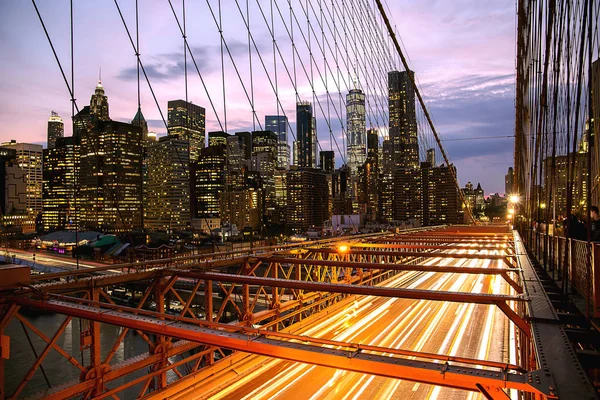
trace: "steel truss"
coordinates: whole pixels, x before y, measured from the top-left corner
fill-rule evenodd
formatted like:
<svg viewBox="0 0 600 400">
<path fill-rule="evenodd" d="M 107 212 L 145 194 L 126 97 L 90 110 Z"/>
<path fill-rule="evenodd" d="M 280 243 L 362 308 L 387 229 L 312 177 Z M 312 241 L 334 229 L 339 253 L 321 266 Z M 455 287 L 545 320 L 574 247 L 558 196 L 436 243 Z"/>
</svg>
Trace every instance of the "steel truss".
<svg viewBox="0 0 600 400">
<path fill-rule="evenodd" d="M 0 301 L 0 336 L 11 321 L 17 321 L 47 344 L 13 393 L 4 393 L 4 381 L 0 379 L 2 399 L 19 397 L 51 351 L 56 351 L 80 372 L 80 379 L 44 392 L 50 398 L 64 398 L 81 395 L 85 398 L 117 397 L 123 390 L 135 387 L 139 397 L 178 392 L 181 387 L 192 387 L 211 371 L 232 368 L 227 361 L 241 358 L 233 350 L 451 387 L 483 392 L 491 398 L 507 398 L 504 389 L 511 388 L 549 398 L 553 397 L 553 383 L 535 361 L 526 309 L 528 298 L 523 295 L 522 272 L 514 258 L 512 235 L 507 230 L 491 232 L 474 227 L 452 242 L 456 232 L 430 231 L 418 234 L 356 237 L 262 250 L 263 254 L 218 254 L 182 260 L 175 259 L 107 267 L 82 272 L 53 274 L 34 277 L 32 285 L 4 293 Z M 320 315 L 319 311 L 341 312 L 349 300 L 361 295 L 382 296 L 441 301 L 454 301 L 496 305 L 518 326 L 521 352 L 520 365 L 515 365 L 325 340 L 292 334 L 294 327 L 309 323 Z M 382 287 L 377 285 L 402 271 L 501 275 L 513 289 L 514 295 L 460 293 Z M 73 317 L 83 319 L 85 328 L 80 339 L 81 348 L 90 354 L 88 366 L 56 344 Z M 64 314 L 67 318 L 50 338 L 19 312 L 20 306 Z M 130 329 L 148 343 L 148 352 L 133 359 L 114 364 L 114 356 Z M 420 264 L 433 257 L 487 259 L 505 267 L 482 268 Z M 100 322 L 124 327 L 104 358 L 100 353 Z M 133 306 L 119 305 L 108 293 L 110 288 L 125 286 L 140 294 Z M 423 243 L 434 236 L 448 240 L 449 246 L 420 245 L 407 253 L 401 241 Z M 140 377 L 128 378 L 124 384 L 115 384 L 117 379 L 128 376 L 136 371 L 147 371 Z M 456 254 L 464 244 L 481 252 L 475 254 Z M 166 314 L 173 300 L 180 304 L 177 315 Z M 1 379 L 7 362 L 0 358 Z M 198 313 L 198 298 L 202 298 L 203 313 Z M 156 304 L 156 311 L 147 310 L 150 300 Z M 167 373 L 177 378 L 167 385 Z M 489 250 L 497 250 L 499 254 L 486 254 Z M 387 239 L 391 246 L 382 247 Z M 341 244 L 348 248 L 340 251 Z"/>
</svg>

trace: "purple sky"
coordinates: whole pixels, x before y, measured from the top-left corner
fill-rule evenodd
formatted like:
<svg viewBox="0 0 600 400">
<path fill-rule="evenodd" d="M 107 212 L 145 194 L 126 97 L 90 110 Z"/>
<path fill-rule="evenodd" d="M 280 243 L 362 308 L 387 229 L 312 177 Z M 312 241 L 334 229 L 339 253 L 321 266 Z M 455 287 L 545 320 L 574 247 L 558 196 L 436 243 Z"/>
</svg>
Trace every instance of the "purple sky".
<svg viewBox="0 0 600 400">
<path fill-rule="evenodd" d="M 410 67 L 415 71 L 431 114 L 442 139 L 506 136 L 512 135 L 514 126 L 514 87 L 515 13 L 513 1 L 480 2 L 475 0 L 439 1 L 389 0 L 390 15 L 408 52 Z M 46 121 L 54 109 L 67 121 L 71 113 L 69 95 L 31 2 L 20 0 L 2 0 L 0 4 L 0 52 L 4 55 L 0 70 L 0 141 L 14 140 L 46 144 Z M 124 121 L 131 120 L 137 110 L 137 89 L 134 54 L 113 1 L 93 2 L 75 1 L 75 97 L 80 108 L 88 104 L 98 78 L 98 68 L 102 66 L 102 81 L 109 99 L 111 118 Z M 140 54 L 165 118 L 167 100 L 185 97 L 183 71 L 182 40 L 167 0 L 142 0 L 140 4 Z M 443 142 L 450 158 L 457 166 L 461 184 L 481 182 L 486 193 L 504 192 L 504 175 L 513 162 L 513 138 Z M 224 123 L 219 34 L 206 2 L 190 2 L 186 3 L 188 40 L 220 120 Z M 70 80 L 69 25 L 69 0 L 37 0 L 39 7 L 66 73 Z M 241 76 L 248 87 L 250 82 L 247 34 L 235 1 L 223 1 L 223 31 Z M 227 128 L 229 132 L 253 129 L 251 108 L 227 54 L 225 54 Z M 264 123 L 264 114 L 276 114 L 276 98 L 254 49 L 252 59 L 255 108 L 260 124 Z M 255 41 L 273 80 L 273 55 L 270 36 L 255 0 L 250 2 L 250 23 Z M 188 86 L 189 100 L 206 108 L 207 130 L 219 130 L 219 125 L 194 66 L 188 57 Z M 328 125 L 324 116 L 317 111 L 319 137 L 324 150 L 330 147 L 329 126 L 342 148 L 340 123 L 333 110 L 339 101 L 337 91 L 331 83 L 336 76 L 328 75 L 329 92 L 334 92 Z M 277 61 L 279 98 L 294 127 L 295 109 L 295 92 L 281 61 Z M 163 134 L 166 130 L 146 83 L 142 81 L 141 98 L 142 110 L 152 130 Z M 289 38 L 282 23 L 275 14 L 275 34 L 283 56 L 291 68 L 292 52 Z M 311 89 L 296 57 L 298 92 L 301 99 L 312 101 Z M 325 87 L 317 77 L 316 67 L 323 69 L 323 56 L 315 48 L 315 90 L 326 108 Z M 119 0 L 130 31 L 135 33 L 134 0 Z M 309 63 L 307 53 L 299 39 L 300 29 L 295 26 L 296 43 L 308 69 Z M 297 18 L 307 24 L 300 3 L 294 1 Z M 314 0 L 310 4 L 319 12 L 318 3 L 331 7 L 331 0 Z M 287 1 L 277 0 L 283 14 L 289 20 Z M 269 19 L 270 1 L 261 0 L 260 4 Z M 181 0 L 175 0 L 172 5 L 181 12 Z M 358 11 L 359 0 L 347 0 Z M 320 30 L 315 19 L 312 26 L 320 37 Z M 64 130 L 67 136 L 72 133 L 68 122 Z M 217 14 L 217 0 L 209 2 Z M 246 1 L 238 0 L 245 14 Z M 375 108 L 367 125 L 374 123 Z M 377 82 L 380 88 L 386 88 L 386 82 Z M 340 80 L 341 91 L 344 96 L 346 89 Z M 367 85 L 369 81 L 359 76 L 362 84 Z M 328 62 L 336 67 L 331 54 Z"/>
</svg>

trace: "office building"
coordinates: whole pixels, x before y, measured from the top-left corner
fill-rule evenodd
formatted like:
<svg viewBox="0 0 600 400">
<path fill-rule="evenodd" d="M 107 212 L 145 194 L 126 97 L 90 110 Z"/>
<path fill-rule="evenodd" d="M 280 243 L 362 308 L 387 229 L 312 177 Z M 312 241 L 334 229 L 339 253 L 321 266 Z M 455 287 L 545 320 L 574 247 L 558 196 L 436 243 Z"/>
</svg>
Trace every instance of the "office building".
<svg viewBox="0 0 600 400">
<path fill-rule="evenodd" d="M 320 169 L 324 171 L 324 172 L 331 173 L 335 170 L 335 155 L 334 151 L 330 150 L 332 151 L 321 151 L 320 154 L 320 166 L 319 164 Z"/>
<path fill-rule="evenodd" d="M 79 211 L 80 227 L 84 229 L 115 232 L 128 232 L 143 229 L 142 199 L 143 195 L 143 162 L 144 140 L 141 126 L 109 120 L 108 99 L 100 82 L 91 98 L 89 108 L 84 108 L 75 118 L 74 125 L 75 133 L 80 142 L 79 195 Z"/>
<path fill-rule="evenodd" d="M 191 164 L 192 184 L 192 190 L 194 191 L 193 212 L 194 218 L 220 218 L 220 193 L 225 190 L 226 145 L 216 145 L 200 149 L 199 159 Z"/>
<path fill-rule="evenodd" d="M 64 137 L 64 126 L 62 118 L 53 110 L 50 117 L 48 121 L 47 130 L 47 148 L 50 149 L 54 148 L 57 139 Z"/>
<path fill-rule="evenodd" d="M 200 149 L 204 147 L 205 141 L 205 109 L 197 105 L 181 100 L 172 100 L 168 102 L 168 130 L 170 135 L 178 135 L 181 140 L 188 140 L 190 148 L 190 161 L 197 161 Z"/>
<path fill-rule="evenodd" d="M 389 117 L 389 135 L 391 155 L 393 182 L 393 219 L 400 221 L 417 220 L 421 219 L 421 183 L 421 174 L 419 168 L 419 152 L 417 132 L 415 93 L 413 85 L 411 81 L 415 74 L 411 71 L 392 71 L 388 73 Z"/>
<path fill-rule="evenodd" d="M 59 137 L 55 142 L 55 146 L 44 150 L 43 155 L 43 205 L 42 218 L 44 231 L 69 230 L 78 230 L 78 185 L 77 180 L 79 176 L 80 160 L 79 137 L 74 137 Z"/>
<path fill-rule="evenodd" d="M 298 147 L 297 158 L 297 166 L 303 168 L 311 168 L 315 163 L 316 154 L 314 152 L 314 123 L 313 119 L 312 106 L 310 102 L 297 102 L 297 111 L 296 122 Z"/>
<path fill-rule="evenodd" d="M 223 145 L 227 146 L 227 138 L 231 136 L 231 135 L 225 132 L 221 131 L 214 131 L 208 133 L 208 146 Z"/>
<path fill-rule="evenodd" d="M 326 174 L 320 170 L 310 169 L 291 168 L 286 174 L 287 184 L 287 201 L 286 218 L 287 226 L 294 232 L 305 232 L 310 228 L 323 226 L 324 221 L 328 219 L 328 188 Z"/>
<path fill-rule="evenodd" d="M 15 151 L 15 157 L 13 167 L 21 169 L 25 180 L 25 193 L 26 202 L 24 211 L 19 205 L 19 213 L 23 212 L 27 214 L 29 218 L 35 220 L 42 211 L 43 206 L 42 199 L 42 165 L 43 161 L 42 146 L 38 144 L 24 143 L 18 143 L 15 139 L 8 142 L 2 143 L 0 146 L 6 149 L 11 149 Z M 15 170 L 14 174 L 19 174 Z"/>
<path fill-rule="evenodd" d="M 148 181 L 145 199 L 146 217 L 144 221 L 145 228 L 150 231 L 174 232 L 189 229 L 191 216 L 189 165 L 189 144 L 187 140 L 182 140 L 176 135 L 171 135 L 160 138 L 157 142 L 149 143 L 147 158 Z"/>
<path fill-rule="evenodd" d="M 277 168 L 284 169 L 289 169 L 290 163 L 290 146 L 288 142 L 287 130 L 288 128 L 288 121 L 287 116 L 279 115 L 273 115 L 269 116 L 265 116 L 265 129 L 274 132 L 277 136 Z"/>
<path fill-rule="evenodd" d="M 450 168 L 452 168 L 455 175 L 457 173 L 453 164 L 449 167 L 444 165 L 436 167 L 427 162 L 422 162 L 421 167 L 422 193 L 422 214 L 422 226 L 430 226 L 446 224 L 459 224 L 464 223 L 464 214 L 459 194 L 454 182 Z"/>
<path fill-rule="evenodd" d="M 505 195 L 508 196 L 514 193 L 514 171 L 512 167 L 509 167 L 508 170 L 507 174 L 505 176 Z"/>
<path fill-rule="evenodd" d="M 350 170 L 351 174 L 355 175 L 358 171 L 358 167 L 364 164 L 366 157 L 366 132 L 365 109 L 365 96 L 362 90 L 358 89 L 353 89 L 346 96 L 347 139 L 347 163 Z"/>
</svg>

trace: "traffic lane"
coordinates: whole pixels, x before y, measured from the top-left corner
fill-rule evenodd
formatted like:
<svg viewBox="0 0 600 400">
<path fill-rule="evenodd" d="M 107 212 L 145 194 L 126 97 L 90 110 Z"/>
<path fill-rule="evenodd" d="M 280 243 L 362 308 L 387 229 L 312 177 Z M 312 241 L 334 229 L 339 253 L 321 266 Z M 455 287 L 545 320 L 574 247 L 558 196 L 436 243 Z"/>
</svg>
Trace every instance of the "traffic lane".
<svg viewBox="0 0 600 400">
<path fill-rule="evenodd" d="M 379 396 L 384 394 L 391 395 L 399 389 L 407 394 L 412 393 L 420 399 L 432 389 L 430 385 L 423 385 L 378 377 L 366 377 L 362 374 L 345 373 L 326 368 L 316 367 L 310 370 L 310 379 L 304 379 L 305 373 L 312 366 L 298 367 L 289 366 L 287 371 L 267 385 L 271 388 L 267 393 L 251 392 L 257 396 L 277 397 L 285 392 L 296 393 L 294 386 L 299 384 L 303 394 L 310 393 L 309 384 L 314 383 L 313 393 L 324 395 L 322 388 L 332 388 L 326 396 L 335 395 L 342 388 L 345 393 L 353 392 L 360 395 Z M 484 317 L 489 311 L 487 306 L 462 305 L 448 303 L 417 301 L 413 315 L 430 315 L 426 328 L 407 333 L 406 329 L 417 322 L 414 318 L 407 319 L 402 316 L 403 322 L 397 326 L 405 330 L 400 334 L 415 350 L 437 352 L 442 346 L 448 347 L 449 340 L 445 340 L 445 344 L 435 339 L 442 336 L 455 319 L 447 316 L 459 313 L 469 315 L 469 322 L 460 326 L 461 337 L 470 338 L 466 342 L 461 339 L 458 343 L 465 349 L 457 355 L 473 356 L 477 353 L 489 354 L 487 348 L 491 339 L 486 339 L 487 344 L 481 349 L 476 344 L 482 340 L 476 333 L 483 331 L 480 323 L 469 323 L 472 319 L 485 322 L 484 328 L 488 322 Z M 431 276 L 418 288 L 431 289 L 438 285 L 438 290 L 451 290 L 459 277 L 446 275 L 432 280 Z M 491 285 L 483 276 L 464 276 L 461 289 L 489 292 Z M 365 337 L 359 340 L 355 337 L 351 341 L 372 342 L 376 337 L 378 324 L 368 324 L 368 328 L 359 333 Z M 376 299 L 369 308 L 360 309 L 361 319 L 364 313 L 372 313 L 385 299 Z M 338 338 L 334 331 L 333 337 L 322 330 L 311 333 L 311 335 L 332 338 Z M 390 338 L 394 335 L 388 335 L 377 344 L 390 347 Z M 243 391 L 235 391 L 230 398 L 243 398 Z M 393 309 L 411 309 L 406 304 L 398 303 Z M 330 320 L 325 321 L 330 327 L 339 327 L 340 322 L 338 317 L 337 324 Z M 454 390 L 442 389 L 444 395 L 451 395 Z M 407 348 L 404 343 L 397 344 L 393 347 Z M 466 392 L 459 391 L 458 395 L 464 398 Z M 499 336 L 503 336 L 503 329 L 495 330 L 501 332 Z M 430 308 L 424 308 L 426 303 L 430 303 Z M 457 332 L 459 327 L 455 326 L 452 331 Z M 399 299 L 393 301 L 406 302 L 406 300 Z M 282 363 L 279 361 L 272 361 L 268 363 Z M 475 260 L 476 264 L 484 261 Z M 261 374 L 266 373 L 261 367 Z M 354 325 L 352 321 L 344 321 Z M 285 363 L 289 365 L 296 365 L 293 363 Z M 333 329 L 328 329 L 329 334 Z M 348 310 L 353 312 L 352 307 Z"/>
</svg>

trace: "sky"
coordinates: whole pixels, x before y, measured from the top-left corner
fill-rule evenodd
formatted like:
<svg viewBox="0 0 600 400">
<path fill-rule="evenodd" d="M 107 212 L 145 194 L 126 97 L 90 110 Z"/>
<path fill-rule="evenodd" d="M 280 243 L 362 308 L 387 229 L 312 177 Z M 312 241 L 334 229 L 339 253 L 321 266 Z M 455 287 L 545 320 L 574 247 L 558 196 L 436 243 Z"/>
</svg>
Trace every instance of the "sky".
<svg viewBox="0 0 600 400">
<path fill-rule="evenodd" d="M 206 108 L 207 131 L 218 130 L 237 131 L 259 129 L 266 114 L 276 114 L 279 103 L 294 128 L 296 99 L 312 101 L 316 115 L 320 142 L 323 150 L 344 148 L 342 129 L 346 115 L 342 100 L 349 86 L 358 85 L 364 89 L 371 104 L 366 127 L 377 125 L 385 133 L 381 107 L 387 103 L 385 75 L 375 64 L 383 59 L 372 50 L 357 46 L 343 47 L 343 41 L 358 33 L 360 38 L 374 38 L 376 29 L 364 30 L 366 23 L 354 24 L 357 28 L 335 38 L 331 33 L 336 25 L 342 31 L 341 18 L 332 2 L 325 0 L 306 2 L 293 1 L 296 23 L 290 23 L 288 1 L 221 1 L 222 34 L 230 54 L 225 50 L 221 64 L 221 42 L 218 29 L 219 12 L 216 0 L 205 2 L 186 2 L 186 33 L 195 64 L 188 52 L 188 100 Z M 385 5 L 406 52 L 410 68 L 415 72 L 426 104 L 451 162 L 456 165 L 461 185 L 480 182 L 486 193 L 504 193 L 504 175 L 513 162 L 515 55 L 515 1 L 497 0 L 490 2 L 467 0 L 446 1 L 394 0 Z M 53 109 L 68 121 L 71 115 L 70 96 L 32 3 L 21 0 L 1 0 L 0 5 L 0 98 L 0 142 L 11 140 L 45 145 L 47 120 Z M 108 98 L 111 119 L 130 122 L 137 110 L 137 73 L 135 53 L 113 1 L 76 1 L 74 5 L 74 83 L 76 103 L 80 109 L 87 105 L 100 76 Z M 158 104 L 143 77 L 140 89 L 142 110 L 151 130 L 164 135 L 167 100 L 185 98 L 183 47 L 181 33 L 167 0 L 142 0 L 140 4 L 139 25 L 140 56 Z M 71 78 L 69 0 L 36 0 L 37 4 L 70 84 Z M 135 0 L 118 0 L 124 18 L 135 43 Z M 368 13 L 363 4 L 374 5 L 372 0 L 346 0 L 351 6 L 347 21 Z M 309 31 L 304 12 L 312 16 L 312 51 L 315 62 L 311 63 L 305 40 Z M 354 66 L 356 74 L 336 74 L 333 40 L 339 44 L 338 64 L 344 71 Z M 262 14 L 269 20 L 272 3 L 274 33 L 277 45 L 274 53 L 271 34 Z M 252 36 L 250 57 L 245 22 L 241 15 L 249 17 Z M 182 0 L 171 0 L 181 23 Z M 421 126 L 427 146 L 433 143 L 431 133 Z M 296 54 L 291 46 L 290 26 L 294 29 Z M 65 123 L 65 136 L 72 134 L 70 124 Z M 320 9 L 327 23 L 319 26 Z M 273 85 L 277 85 L 278 99 L 274 94 Z M 394 68 L 400 68 L 394 55 Z M 342 162 L 339 154 L 335 165 Z M 295 63 L 296 75 L 291 72 Z"/>
</svg>

